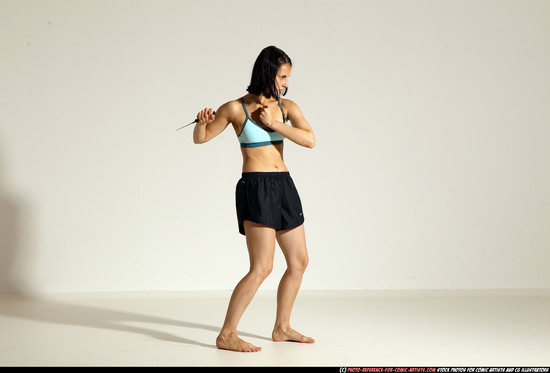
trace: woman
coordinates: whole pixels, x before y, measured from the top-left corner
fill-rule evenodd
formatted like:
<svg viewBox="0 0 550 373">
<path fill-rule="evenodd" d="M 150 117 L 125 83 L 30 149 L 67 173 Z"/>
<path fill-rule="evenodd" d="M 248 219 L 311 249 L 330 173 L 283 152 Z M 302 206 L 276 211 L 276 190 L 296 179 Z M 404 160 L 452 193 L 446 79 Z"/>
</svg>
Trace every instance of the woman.
<svg viewBox="0 0 550 373">
<path fill-rule="evenodd" d="M 236 351 L 253 352 L 262 349 L 240 339 L 237 335 L 238 322 L 261 284 L 271 272 L 274 258 L 275 242 L 280 246 L 288 266 L 279 284 L 277 295 L 277 313 L 272 337 L 273 341 L 294 341 L 313 344 L 313 339 L 294 331 L 290 326 L 290 314 L 301 283 L 302 277 L 308 263 L 308 257 L 305 239 L 304 222 L 300 199 L 283 160 L 283 142 L 284 138 L 304 147 L 313 148 L 315 144 L 315 136 L 299 107 L 292 101 L 279 97 L 286 94 L 292 66 L 291 60 L 281 49 L 271 46 L 262 50 L 254 65 L 250 84 L 244 97 L 224 104 L 215 113 L 210 107 L 198 113 L 193 136 L 195 143 L 200 144 L 211 140 L 232 124 L 240 143 L 243 157 L 242 177 L 237 184 L 236 195 L 237 215 L 240 234 L 245 235 L 250 259 L 250 270 L 236 286 L 230 300 L 224 324 L 216 341 L 217 348 Z M 288 119 L 292 126 L 285 124 Z"/>
</svg>

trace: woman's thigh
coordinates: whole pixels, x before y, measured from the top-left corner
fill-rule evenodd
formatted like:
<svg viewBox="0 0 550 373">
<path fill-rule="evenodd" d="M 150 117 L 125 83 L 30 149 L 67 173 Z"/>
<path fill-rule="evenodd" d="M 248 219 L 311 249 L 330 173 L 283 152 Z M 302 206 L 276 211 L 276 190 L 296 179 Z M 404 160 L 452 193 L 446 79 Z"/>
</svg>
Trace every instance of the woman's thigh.
<svg viewBox="0 0 550 373">
<path fill-rule="evenodd" d="M 305 234 L 305 230 L 304 223 L 298 227 L 290 230 L 276 232 L 277 241 L 285 257 L 288 267 L 293 269 L 304 270 L 307 265 L 309 260 L 308 255 Z"/>
<path fill-rule="evenodd" d="M 273 264 L 276 236 L 276 232 L 273 228 L 261 225 L 245 219 L 244 223 L 246 234 L 246 240 L 249 253 L 251 271 L 258 270 L 265 272 L 271 272 Z"/>
</svg>

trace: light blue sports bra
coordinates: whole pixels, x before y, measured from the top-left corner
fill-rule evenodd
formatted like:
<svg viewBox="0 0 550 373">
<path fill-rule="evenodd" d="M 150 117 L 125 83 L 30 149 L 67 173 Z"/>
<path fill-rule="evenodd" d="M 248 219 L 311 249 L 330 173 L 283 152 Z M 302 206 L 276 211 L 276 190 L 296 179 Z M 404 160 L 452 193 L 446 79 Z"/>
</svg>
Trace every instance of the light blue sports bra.
<svg viewBox="0 0 550 373">
<path fill-rule="evenodd" d="M 269 129 L 265 129 L 252 120 L 248 113 L 244 103 L 244 98 L 241 98 L 242 105 L 246 115 L 246 121 L 238 137 L 241 147 L 246 148 L 259 147 L 274 144 L 283 144 L 284 136 L 273 130 Z M 279 104 L 283 117 L 283 122 L 286 123 L 286 118 L 283 111 L 280 100 L 279 99 Z"/>
</svg>

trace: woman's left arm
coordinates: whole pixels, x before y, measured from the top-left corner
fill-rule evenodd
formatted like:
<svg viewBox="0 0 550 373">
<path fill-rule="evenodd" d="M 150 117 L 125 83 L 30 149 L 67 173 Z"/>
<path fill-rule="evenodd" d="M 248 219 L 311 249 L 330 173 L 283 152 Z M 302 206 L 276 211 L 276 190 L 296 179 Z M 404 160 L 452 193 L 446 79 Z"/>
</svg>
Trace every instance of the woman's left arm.
<svg viewBox="0 0 550 373">
<path fill-rule="evenodd" d="M 313 131 L 297 104 L 290 100 L 284 99 L 284 106 L 287 110 L 287 118 L 291 121 L 292 127 L 286 124 L 273 119 L 268 110 L 262 110 L 260 114 L 260 118 L 265 125 L 297 144 L 305 147 L 312 148 L 315 146 L 315 136 Z"/>
</svg>

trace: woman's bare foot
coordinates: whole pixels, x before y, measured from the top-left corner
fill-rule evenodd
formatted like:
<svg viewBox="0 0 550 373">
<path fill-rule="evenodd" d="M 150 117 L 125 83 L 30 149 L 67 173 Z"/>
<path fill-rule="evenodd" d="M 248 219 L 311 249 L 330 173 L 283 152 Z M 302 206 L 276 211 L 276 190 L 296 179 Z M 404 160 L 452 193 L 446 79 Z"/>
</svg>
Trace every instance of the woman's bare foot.
<svg viewBox="0 0 550 373">
<path fill-rule="evenodd" d="M 220 334 L 216 340 L 216 345 L 219 349 L 223 349 L 232 351 L 243 352 L 256 352 L 261 350 L 261 347 L 257 347 L 239 338 L 235 333 L 230 333 L 232 334 L 224 335 Z"/>
<path fill-rule="evenodd" d="M 307 337 L 301 334 L 290 328 L 284 330 L 281 328 L 275 328 L 272 334 L 272 339 L 276 342 L 291 341 L 303 343 L 313 343 L 315 342 L 313 338 Z"/>
</svg>

